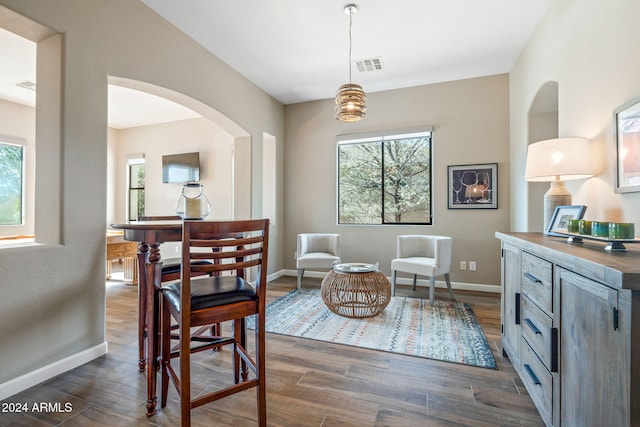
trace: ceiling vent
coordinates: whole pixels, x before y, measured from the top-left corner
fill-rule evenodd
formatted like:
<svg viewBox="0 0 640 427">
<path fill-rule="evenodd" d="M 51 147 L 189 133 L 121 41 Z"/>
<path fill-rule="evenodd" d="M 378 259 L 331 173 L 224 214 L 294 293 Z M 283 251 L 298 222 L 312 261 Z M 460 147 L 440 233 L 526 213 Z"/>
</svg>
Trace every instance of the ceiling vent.
<svg viewBox="0 0 640 427">
<path fill-rule="evenodd" d="M 355 60 L 356 65 L 358 72 L 365 72 L 378 71 L 383 69 L 382 65 L 382 61 L 380 57 L 375 57 L 377 58 L 372 58 L 359 60 Z"/>
<path fill-rule="evenodd" d="M 15 84 L 18 86 L 26 89 L 35 91 L 36 89 L 36 83 L 29 81 L 25 81 Z"/>
</svg>

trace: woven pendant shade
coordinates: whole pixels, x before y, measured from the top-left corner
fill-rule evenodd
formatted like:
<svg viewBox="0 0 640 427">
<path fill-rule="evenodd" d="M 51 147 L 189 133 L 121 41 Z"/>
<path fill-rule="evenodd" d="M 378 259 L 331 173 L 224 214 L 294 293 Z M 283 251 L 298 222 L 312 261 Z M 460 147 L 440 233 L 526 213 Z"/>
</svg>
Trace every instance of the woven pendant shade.
<svg viewBox="0 0 640 427">
<path fill-rule="evenodd" d="M 349 83 L 341 86 L 336 93 L 335 104 L 336 102 L 335 115 L 335 119 L 345 122 L 354 122 L 366 117 L 366 108 L 365 103 L 366 99 L 366 95 L 361 86 L 357 84 Z"/>
<path fill-rule="evenodd" d="M 352 83 L 351 78 L 351 70 L 352 66 L 351 59 L 352 42 L 351 37 L 352 18 L 353 14 L 357 12 L 358 8 L 355 4 L 347 4 L 344 9 L 345 13 L 349 15 L 349 52 L 348 56 L 349 62 L 349 83 L 341 85 L 336 93 L 335 104 L 336 102 L 335 115 L 335 119 L 345 122 L 354 122 L 366 117 L 366 105 L 365 107 L 366 95 L 361 85 Z"/>
</svg>

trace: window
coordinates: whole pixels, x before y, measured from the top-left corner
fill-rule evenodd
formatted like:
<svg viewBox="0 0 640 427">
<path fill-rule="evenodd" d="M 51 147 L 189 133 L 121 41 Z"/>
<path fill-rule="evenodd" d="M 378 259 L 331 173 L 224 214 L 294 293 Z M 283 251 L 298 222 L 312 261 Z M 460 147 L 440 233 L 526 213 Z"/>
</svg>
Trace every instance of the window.
<svg viewBox="0 0 640 427">
<path fill-rule="evenodd" d="M 137 158 L 127 160 L 128 168 L 128 219 L 131 221 L 136 221 L 138 217 L 144 215 L 145 211 L 145 163 L 144 158 Z"/>
<path fill-rule="evenodd" d="M 418 132 L 390 135 L 362 136 L 358 137 L 348 136 L 338 138 L 338 223 L 343 224 L 432 224 L 431 180 L 432 170 L 432 146 L 431 131 Z"/>
<path fill-rule="evenodd" d="M 0 142 L 0 225 L 19 225 L 23 224 L 23 204 L 24 166 L 24 146 Z"/>
</svg>

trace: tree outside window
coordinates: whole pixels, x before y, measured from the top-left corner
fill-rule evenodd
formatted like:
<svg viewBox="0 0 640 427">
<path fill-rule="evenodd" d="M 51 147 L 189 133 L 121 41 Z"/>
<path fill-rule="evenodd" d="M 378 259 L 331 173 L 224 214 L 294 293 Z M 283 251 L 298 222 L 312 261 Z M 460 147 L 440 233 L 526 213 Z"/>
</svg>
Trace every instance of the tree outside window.
<svg viewBox="0 0 640 427">
<path fill-rule="evenodd" d="M 3 143 L 0 143 L 0 225 L 19 225 L 23 223 L 23 183 L 24 151 L 23 146 Z"/>
<path fill-rule="evenodd" d="M 431 131 L 418 134 L 392 136 L 340 141 L 338 148 L 338 223 L 343 224 L 432 224 L 431 182 L 432 168 Z"/>
<path fill-rule="evenodd" d="M 128 190 L 129 196 L 129 209 L 128 216 L 130 221 L 137 221 L 138 217 L 144 215 L 145 211 L 145 166 L 144 159 L 136 159 L 135 161 L 131 160 L 129 162 L 129 186 Z"/>
</svg>

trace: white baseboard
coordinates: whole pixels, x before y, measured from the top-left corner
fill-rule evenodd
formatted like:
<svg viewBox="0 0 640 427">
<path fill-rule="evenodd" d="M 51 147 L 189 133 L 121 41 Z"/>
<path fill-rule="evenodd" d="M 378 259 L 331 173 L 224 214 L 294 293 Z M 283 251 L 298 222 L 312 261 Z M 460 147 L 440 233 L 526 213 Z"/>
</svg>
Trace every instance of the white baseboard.
<svg viewBox="0 0 640 427">
<path fill-rule="evenodd" d="M 0 384 L 0 401 L 61 374 L 84 364 L 101 356 L 108 353 L 108 345 L 106 341 L 103 343 L 65 358 L 16 378 L 10 380 L 4 383 Z"/>
<path fill-rule="evenodd" d="M 475 283 L 457 282 L 451 282 L 452 289 L 464 290 L 495 293 L 501 293 L 501 289 L 500 286 Z M 268 281 L 274 280 L 282 276 L 297 276 L 297 270 L 289 270 L 285 269 L 270 275 Z M 328 272 L 314 271 L 305 271 L 304 277 L 309 277 L 322 279 Z M 408 278 L 398 278 L 396 283 L 402 285 L 412 285 L 412 279 Z M 426 280 L 418 279 L 417 286 L 422 287 L 428 287 L 430 283 Z M 446 288 L 446 284 L 444 281 L 436 280 L 436 288 Z M 388 280 L 392 280 L 389 276 Z"/>
<path fill-rule="evenodd" d="M 271 274 L 267 276 L 267 283 L 268 283 L 281 277 L 285 275 L 285 270 L 279 270 L 278 272 Z"/>
</svg>

